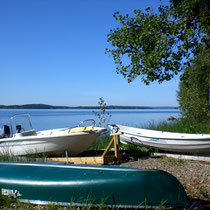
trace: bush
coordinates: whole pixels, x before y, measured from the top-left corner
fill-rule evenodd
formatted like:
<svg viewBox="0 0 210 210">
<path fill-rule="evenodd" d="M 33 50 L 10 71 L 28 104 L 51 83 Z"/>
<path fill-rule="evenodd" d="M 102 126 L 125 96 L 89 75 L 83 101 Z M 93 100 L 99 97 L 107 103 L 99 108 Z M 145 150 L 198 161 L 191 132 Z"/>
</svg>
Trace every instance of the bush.
<svg viewBox="0 0 210 210">
<path fill-rule="evenodd" d="M 209 108 L 210 108 L 209 98 L 210 78 L 210 50 L 205 50 L 194 60 L 193 65 L 185 69 L 183 76 L 181 78 L 179 85 L 179 89 L 177 99 L 178 97 L 179 107 L 182 112 L 183 116 L 189 119 L 189 118 L 195 120 L 201 121 L 208 118 L 210 114 Z"/>
</svg>

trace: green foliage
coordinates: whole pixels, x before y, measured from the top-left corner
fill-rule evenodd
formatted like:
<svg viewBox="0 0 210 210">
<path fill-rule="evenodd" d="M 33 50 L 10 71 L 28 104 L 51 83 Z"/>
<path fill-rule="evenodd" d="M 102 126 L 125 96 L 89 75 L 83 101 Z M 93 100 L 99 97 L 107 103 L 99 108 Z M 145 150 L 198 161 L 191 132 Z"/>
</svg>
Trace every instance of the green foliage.
<svg viewBox="0 0 210 210">
<path fill-rule="evenodd" d="M 65 208 L 61 206 L 60 206 L 55 203 L 50 203 L 45 207 L 47 207 L 46 210 L 58 210 L 59 209 L 60 210 Z"/>
<path fill-rule="evenodd" d="M 20 160 L 20 158 L 16 156 L 12 155 L 5 154 L 1 154 L 0 157 L 0 161 L 16 161 Z"/>
<path fill-rule="evenodd" d="M 98 137 L 95 142 L 91 145 L 90 149 L 94 149 L 96 150 L 101 149 L 105 149 L 108 145 L 111 140 L 112 137 L 111 137 L 107 135 L 103 135 L 103 136 Z"/>
<path fill-rule="evenodd" d="M 185 69 L 183 75 L 179 84 L 178 98 L 180 110 L 182 110 L 185 117 L 194 119 L 195 120 L 202 120 L 208 118 L 210 115 L 210 105 L 209 100 L 210 76 L 210 50 L 205 50 L 193 61 L 193 65 Z"/>
<path fill-rule="evenodd" d="M 207 18 L 209 15 L 209 7 L 205 0 L 172 0 L 170 6 L 159 6 L 159 14 L 155 14 L 152 9 L 147 8 L 145 13 L 140 10 L 134 10 L 134 17 L 124 16 L 116 12 L 113 17 L 120 23 L 120 28 L 112 29 L 108 35 L 108 42 L 110 42 L 113 48 L 109 49 L 106 49 L 106 53 L 112 54 L 114 60 L 117 65 L 117 73 L 123 74 L 123 77 L 127 78 L 128 82 L 132 82 L 137 76 L 141 76 L 142 81 L 147 84 L 154 81 L 158 81 L 159 83 L 169 80 L 183 70 L 186 65 L 190 65 L 194 54 L 195 56 L 201 49 L 201 43 L 209 44 L 208 39 L 209 28 Z M 183 60 L 187 60 L 184 64 Z"/>
<path fill-rule="evenodd" d="M 12 203 L 11 199 L 7 196 L 5 196 L 0 193 L 0 204 L 1 208 L 2 206 L 6 207 L 10 207 Z"/>
<path fill-rule="evenodd" d="M 192 120 L 184 118 L 181 118 L 173 122 L 166 122 L 166 121 L 158 123 L 159 124 L 150 123 L 150 124 L 147 128 L 149 129 L 163 131 L 171 132 L 188 133 L 205 133 L 209 134 L 210 132 L 210 119 L 208 119 L 201 121 Z"/>
<path fill-rule="evenodd" d="M 187 27 L 187 28 L 200 29 L 205 33 L 208 35 L 209 35 L 209 26 L 210 28 L 209 19 L 209 15 L 210 9 L 208 1 L 204 0 L 170 0 L 171 4 L 175 11 L 174 12 L 177 16 L 182 18 L 184 20 Z M 201 41 L 203 42 L 208 41 L 204 39 L 208 37 L 203 37 L 205 38 Z"/>
<path fill-rule="evenodd" d="M 100 100 L 99 101 L 98 103 L 100 108 L 100 112 L 93 111 L 96 117 L 97 115 L 98 119 L 98 126 L 101 127 L 102 127 L 102 126 L 106 128 L 109 121 L 111 117 L 111 114 L 110 113 L 106 111 L 106 104 L 102 97 L 98 99 Z"/>
<path fill-rule="evenodd" d="M 25 160 L 26 161 L 31 162 L 32 161 L 36 161 L 34 162 L 41 161 L 39 162 L 43 161 L 41 162 L 45 161 L 45 160 L 47 156 L 47 154 L 43 153 L 31 153 L 33 154 L 28 154 L 24 156 Z"/>
<path fill-rule="evenodd" d="M 33 161 L 35 162 L 40 161 L 44 161 L 46 156 L 46 154 L 45 153 L 41 153 L 39 154 L 30 154 L 23 156 L 17 156 L 5 154 L 1 154 L 0 157 L 0 161 L 14 161 L 12 162 L 23 161 L 29 162 Z"/>
<path fill-rule="evenodd" d="M 126 150 L 126 153 L 130 154 L 128 155 L 135 158 L 146 157 L 150 157 L 154 151 L 155 150 L 149 147 L 141 146 L 140 146 L 132 144 L 121 144 L 120 147 Z"/>
</svg>

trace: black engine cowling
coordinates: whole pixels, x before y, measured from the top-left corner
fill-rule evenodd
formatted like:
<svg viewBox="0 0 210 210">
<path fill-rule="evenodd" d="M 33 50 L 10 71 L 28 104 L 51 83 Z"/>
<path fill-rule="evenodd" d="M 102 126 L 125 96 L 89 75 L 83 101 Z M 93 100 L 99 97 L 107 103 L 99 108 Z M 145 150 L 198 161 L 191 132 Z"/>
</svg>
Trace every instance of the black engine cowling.
<svg viewBox="0 0 210 210">
<path fill-rule="evenodd" d="M 1 127 L 0 130 L 0 138 L 8 138 L 10 135 L 10 127 L 7 125 L 3 125 L 2 129 Z"/>
</svg>

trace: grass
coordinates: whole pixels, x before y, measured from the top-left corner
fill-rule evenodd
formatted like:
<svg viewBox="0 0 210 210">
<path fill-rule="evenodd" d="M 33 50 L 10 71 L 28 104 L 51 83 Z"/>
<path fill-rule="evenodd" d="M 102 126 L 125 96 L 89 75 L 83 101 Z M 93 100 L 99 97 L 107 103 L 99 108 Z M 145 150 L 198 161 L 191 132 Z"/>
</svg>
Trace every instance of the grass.
<svg viewBox="0 0 210 210">
<path fill-rule="evenodd" d="M 12 161 L 10 162 L 15 161 L 13 162 L 20 160 L 20 158 L 16 156 L 4 154 L 1 154 L 0 157 L 0 161 L 6 162 L 7 161 Z"/>
<path fill-rule="evenodd" d="M 16 156 L 7 154 L 4 154 L 0 155 L 0 161 L 7 162 L 7 161 L 10 162 L 8 161 L 13 162 L 22 161 L 26 162 L 33 161 L 37 162 L 38 161 L 44 161 L 45 159 L 45 154 L 31 154 L 24 156 Z"/>
<path fill-rule="evenodd" d="M 111 137 L 107 135 L 103 135 L 103 136 L 98 137 L 95 142 L 91 145 L 90 149 L 94 150 L 105 149 L 108 145 L 111 140 L 112 137 Z"/>
<path fill-rule="evenodd" d="M 129 155 L 130 156 L 136 158 L 145 157 L 149 157 L 153 154 L 154 150 L 154 149 L 148 147 L 135 145 L 133 144 L 121 144 L 121 148 L 126 150 L 126 151 Z"/>
<path fill-rule="evenodd" d="M 35 162 L 39 161 L 43 161 L 44 162 L 47 156 L 45 153 L 39 153 L 37 154 L 28 154 L 25 156 L 24 157 L 25 160 L 28 161 L 37 161 Z"/>
<path fill-rule="evenodd" d="M 7 208 L 11 206 L 12 202 L 12 200 L 7 196 L 3 196 L 5 195 L 0 194 L 0 207 L 7 207 Z"/>
<path fill-rule="evenodd" d="M 161 157 L 167 159 L 172 166 L 178 166 L 182 167 L 186 162 L 185 160 L 181 159 L 177 159 L 169 157 L 163 157 L 165 156 Z"/>
<path fill-rule="evenodd" d="M 180 118 L 172 122 L 170 122 L 164 121 L 157 124 L 153 123 L 151 123 L 145 128 L 149 129 L 163 131 L 171 132 L 188 133 L 205 133 L 209 134 L 210 132 L 210 119 L 199 122 L 197 121 L 184 118 Z"/>
<path fill-rule="evenodd" d="M 38 205 L 27 203 L 20 202 L 20 201 L 16 199 L 12 199 L 7 196 L 4 196 L 0 195 L 0 208 L 3 209 L 17 209 L 21 210 L 28 209 L 34 210 L 33 209 L 53 210 L 79 210 L 77 209 L 86 210 L 110 210 L 119 209 L 115 206 L 116 207 L 107 207 L 103 202 L 103 201 L 97 206 L 93 205 L 90 203 L 88 203 L 78 207 L 79 206 L 74 206 L 72 205 L 64 206 L 54 203 L 50 203 L 46 205 Z M 159 210 L 165 209 L 164 207 L 164 203 L 166 202 L 161 202 L 161 203 L 154 208 L 154 209 Z M 145 202 L 140 204 L 140 206 L 144 206 L 145 208 L 143 209 L 150 209 L 150 207 L 147 207 L 146 202 L 145 200 Z M 120 209 L 123 209 L 121 208 L 123 207 L 119 208 Z M 126 208 L 122 208 L 124 209 L 126 209 Z"/>
</svg>

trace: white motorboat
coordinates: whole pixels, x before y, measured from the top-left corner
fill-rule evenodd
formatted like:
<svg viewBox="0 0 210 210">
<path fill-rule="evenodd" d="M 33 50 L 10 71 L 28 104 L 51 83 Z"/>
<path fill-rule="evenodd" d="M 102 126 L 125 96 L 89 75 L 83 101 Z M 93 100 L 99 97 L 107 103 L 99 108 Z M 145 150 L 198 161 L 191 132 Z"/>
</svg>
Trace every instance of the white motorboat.
<svg viewBox="0 0 210 210">
<path fill-rule="evenodd" d="M 210 134 L 195 134 L 181 133 L 167 132 L 144 129 L 131 127 L 115 124 L 110 125 L 111 129 L 116 132 L 121 132 L 120 139 L 121 142 L 126 144 L 131 143 L 138 145 L 150 146 L 151 147 L 156 148 L 160 150 L 172 152 L 184 153 L 195 154 L 205 154 L 210 155 Z"/>
<path fill-rule="evenodd" d="M 106 130 L 105 128 L 97 127 L 95 125 L 95 121 L 91 119 L 83 121 L 78 127 L 70 128 L 55 129 L 39 131 L 38 132 L 34 130 L 31 123 L 31 119 L 29 114 L 19 114 L 11 117 L 11 127 L 4 125 L 0 131 L 0 154 L 3 155 L 14 155 L 14 156 L 40 153 L 51 154 L 61 154 L 67 152 L 69 156 L 76 155 L 84 151 L 90 147 L 96 139 L 102 132 Z M 29 129 L 25 130 L 20 124 L 16 125 L 16 131 L 14 128 L 14 118 L 17 122 L 17 119 L 24 116 L 27 117 L 28 125 Z M 92 126 L 82 127 L 82 124 L 92 120 L 93 124 Z"/>
</svg>

